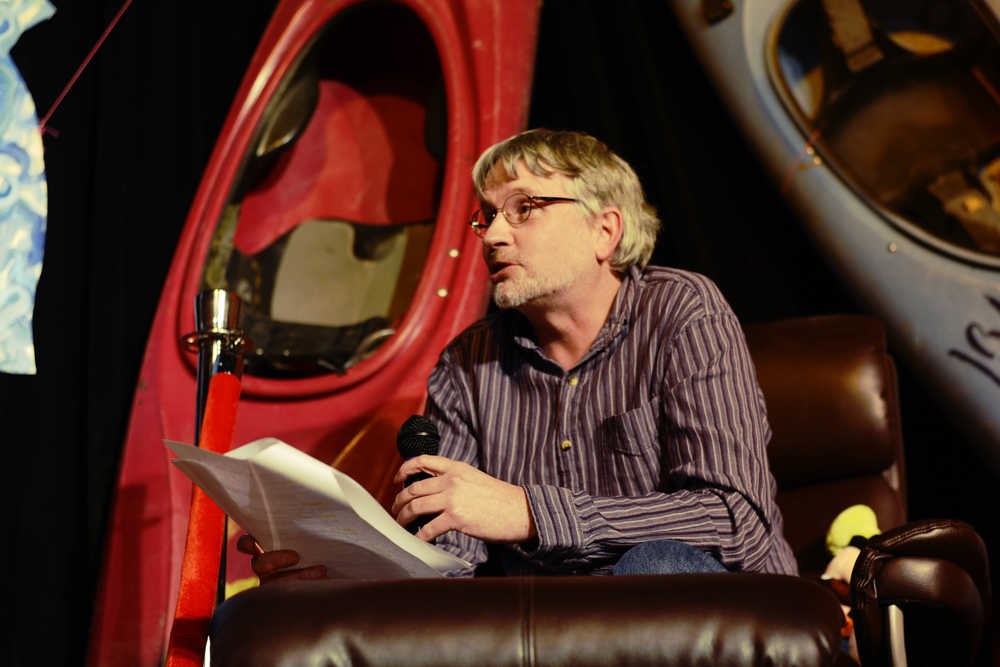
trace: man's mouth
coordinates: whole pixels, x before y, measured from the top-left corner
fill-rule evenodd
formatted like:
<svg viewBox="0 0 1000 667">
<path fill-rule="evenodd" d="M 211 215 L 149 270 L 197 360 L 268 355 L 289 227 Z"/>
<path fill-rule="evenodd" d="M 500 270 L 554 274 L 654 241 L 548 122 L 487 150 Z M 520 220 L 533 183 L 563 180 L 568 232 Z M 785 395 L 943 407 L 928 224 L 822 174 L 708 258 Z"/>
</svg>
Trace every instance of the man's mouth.
<svg viewBox="0 0 1000 667">
<path fill-rule="evenodd" d="M 515 265 L 515 263 L 503 261 L 494 261 L 489 263 L 489 269 L 490 277 L 493 282 L 496 282 L 504 278 L 506 270 Z"/>
</svg>

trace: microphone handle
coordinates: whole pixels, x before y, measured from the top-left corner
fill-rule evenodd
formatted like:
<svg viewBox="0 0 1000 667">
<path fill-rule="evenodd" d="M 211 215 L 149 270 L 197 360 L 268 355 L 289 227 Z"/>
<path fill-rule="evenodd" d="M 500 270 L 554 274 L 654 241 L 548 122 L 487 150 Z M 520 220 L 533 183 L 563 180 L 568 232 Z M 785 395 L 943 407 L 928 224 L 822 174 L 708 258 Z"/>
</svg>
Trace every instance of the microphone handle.
<svg viewBox="0 0 1000 667">
<path fill-rule="evenodd" d="M 424 515 L 409 523 L 406 527 L 411 534 L 416 534 L 422 526 L 423 526 L 433 519 L 435 515 Z M 404 482 L 404 488 L 415 482 L 430 478 L 434 475 L 426 472 L 422 472 L 409 476 Z"/>
<path fill-rule="evenodd" d="M 429 473 L 425 472 L 422 472 L 411 475 L 404 481 L 404 487 L 407 487 L 413 483 L 427 479 L 432 478 L 430 477 L 434 476 Z"/>
<path fill-rule="evenodd" d="M 437 515 L 425 515 L 416 519 L 406 526 L 407 529 L 410 533 L 415 535 L 421 528 L 432 520 Z"/>
</svg>

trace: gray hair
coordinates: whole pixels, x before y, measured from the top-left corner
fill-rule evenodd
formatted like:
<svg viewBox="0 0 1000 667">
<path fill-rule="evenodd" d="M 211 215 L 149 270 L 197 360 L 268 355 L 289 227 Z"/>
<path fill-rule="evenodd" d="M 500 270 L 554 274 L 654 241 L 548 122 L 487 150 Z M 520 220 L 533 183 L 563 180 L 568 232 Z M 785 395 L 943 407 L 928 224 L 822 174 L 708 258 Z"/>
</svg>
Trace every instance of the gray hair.
<svg viewBox="0 0 1000 667">
<path fill-rule="evenodd" d="M 559 172 L 570 179 L 569 190 L 588 213 L 595 217 L 606 206 L 615 206 L 621 211 L 623 219 L 623 235 L 609 262 L 616 271 L 623 271 L 632 265 L 645 266 L 651 257 L 660 225 L 655 209 L 647 203 L 638 177 L 630 166 L 598 139 L 580 132 L 532 129 L 513 136 L 486 149 L 473 166 L 473 180 L 477 196 L 484 201 L 487 178 L 496 166 L 501 166 L 509 180 L 517 179 L 517 165 L 521 160 L 534 176 L 547 177 Z"/>
</svg>

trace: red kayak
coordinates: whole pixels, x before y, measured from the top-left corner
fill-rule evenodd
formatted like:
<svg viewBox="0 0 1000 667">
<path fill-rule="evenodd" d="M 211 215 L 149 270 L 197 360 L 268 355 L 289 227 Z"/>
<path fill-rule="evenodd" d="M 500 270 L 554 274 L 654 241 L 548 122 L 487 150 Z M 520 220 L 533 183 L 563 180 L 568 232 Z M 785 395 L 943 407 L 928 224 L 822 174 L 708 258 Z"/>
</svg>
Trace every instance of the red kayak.
<svg viewBox="0 0 1000 667">
<path fill-rule="evenodd" d="M 190 481 L 171 465 L 163 439 L 193 442 L 196 419 L 196 358 L 180 341 L 194 329 L 194 297 L 205 289 L 222 288 L 238 294 L 243 302 L 242 327 L 251 340 L 233 444 L 275 436 L 349 473 L 378 498 L 392 497 L 391 471 L 365 465 L 373 450 L 395 449 L 395 433 L 407 416 L 422 409 L 426 378 L 441 349 L 454 335 L 485 312 L 487 282 L 476 239 L 465 224 L 475 205 L 469 176 L 473 162 L 483 149 L 523 128 L 527 115 L 540 4 L 533 0 L 399 0 L 393 3 L 346 0 L 284 0 L 279 4 L 243 80 L 194 199 L 160 299 L 134 397 L 95 612 L 88 660 L 93 665 L 156 665 L 162 663 L 177 597 L 191 495 Z M 247 557 L 230 554 L 229 581 L 246 574 Z"/>
</svg>

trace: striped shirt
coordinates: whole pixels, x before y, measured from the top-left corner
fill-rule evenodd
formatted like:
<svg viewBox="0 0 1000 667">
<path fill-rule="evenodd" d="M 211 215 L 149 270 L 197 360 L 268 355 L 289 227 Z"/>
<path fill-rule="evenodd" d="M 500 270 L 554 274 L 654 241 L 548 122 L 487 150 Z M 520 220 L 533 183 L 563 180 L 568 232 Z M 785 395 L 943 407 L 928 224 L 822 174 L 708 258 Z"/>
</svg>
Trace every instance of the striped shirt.
<svg viewBox="0 0 1000 667">
<path fill-rule="evenodd" d="M 429 379 L 427 413 L 441 431 L 440 454 L 475 466 L 497 478 L 524 487 L 539 537 L 529 544 L 489 545 L 453 530 L 437 538 L 436 544 L 477 565 L 491 557 L 509 574 L 606 574 L 625 550 L 641 542 L 658 539 L 677 539 L 709 553 L 731 570 L 794 574 L 798 567 L 782 532 L 782 518 L 774 500 L 776 485 L 768 466 L 765 447 L 770 437 L 765 405 L 740 325 L 716 286 L 706 277 L 674 268 L 631 268 L 625 276 L 608 317 L 587 354 L 567 372 L 532 341 L 530 324 L 517 310 L 500 311 L 472 325 L 446 347 Z"/>
</svg>

